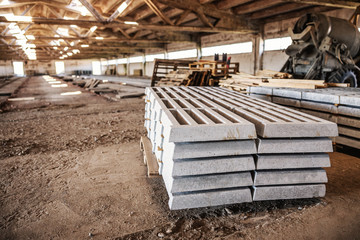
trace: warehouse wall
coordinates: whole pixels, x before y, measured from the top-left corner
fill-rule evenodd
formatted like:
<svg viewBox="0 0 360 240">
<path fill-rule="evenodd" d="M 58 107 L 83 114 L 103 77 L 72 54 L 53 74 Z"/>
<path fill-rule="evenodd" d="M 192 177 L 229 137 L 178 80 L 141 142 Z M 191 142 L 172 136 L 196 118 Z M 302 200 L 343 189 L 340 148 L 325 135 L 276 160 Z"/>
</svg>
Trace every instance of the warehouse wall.
<svg viewBox="0 0 360 240">
<path fill-rule="evenodd" d="M 99 61 L 97 60 L 93 60 L 89 59 L 91 60 L 68 60 L 64 61 L 65 63 L 65 74 L 74 74 L 72 73 L 76 70 L 87 70 L 92 71 L 92 61 Z"/>
<path fill-rule="evenodd" d="M 12 66 L 12 61 L 2 61 L 1 59 L 0 64 L 0 76 L 4 76 L 13 75 L 14 73 L 13 64 Z"/>
</svg>

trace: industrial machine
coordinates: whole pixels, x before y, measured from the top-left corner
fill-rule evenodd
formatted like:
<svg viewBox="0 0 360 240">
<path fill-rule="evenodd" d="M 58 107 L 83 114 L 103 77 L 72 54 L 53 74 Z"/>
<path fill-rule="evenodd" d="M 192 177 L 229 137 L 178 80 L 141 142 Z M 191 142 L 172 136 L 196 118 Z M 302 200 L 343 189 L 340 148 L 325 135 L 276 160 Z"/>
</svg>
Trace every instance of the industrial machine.
<svg viewBox="0 0 360 240">
<path fill-rule="evenodd" d="M 295 78 L 304 79 L 317 79 L 332 83 L 349 83 L 351 87 L 355 87 L 360 86 L 360 33 L 356 26 L 358 14 L 358 9 L 349 21 L 342 19 L 331 17 L 321 14 L 307 14 L 299 19 L 296 23 L 293 29 L 289 29 L 289 33 L 292 39 L 292 43 L 285 51 L 289 58 L 281 70 L 283 72 L 291 73 Z"/>
</svg>

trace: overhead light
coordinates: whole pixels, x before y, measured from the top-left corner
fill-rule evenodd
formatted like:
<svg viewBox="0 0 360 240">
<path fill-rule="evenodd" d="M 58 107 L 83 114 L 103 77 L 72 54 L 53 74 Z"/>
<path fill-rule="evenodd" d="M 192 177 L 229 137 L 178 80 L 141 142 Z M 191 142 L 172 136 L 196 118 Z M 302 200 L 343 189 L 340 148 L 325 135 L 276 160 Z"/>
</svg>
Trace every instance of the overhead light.
<svg viewBox="0 0 360 240">
<path fill-rule="evenodd" d="M 76 25 L 70 25 L 70 27 L 75 28 L 79 27 Z"/>
<path fill-rule="evenodd" d="M 75 55 L 76 54 L 81 52 L 77 49 L 73 49 L 72 51 Z"/>
<path fill-rule="evenodd" d="M 64 51 L 67 51 L 69 48 L 68 47 L 64 47 Z"/>
<path fill-rule="evenodd" d="M 73 46 L 76 44 L 73 42 L 71 42 L 70 45 Z"/>
<path fill-rule="evenodd" d="M 86 48 L 90 46 L 86 44 L 84 44 L 80 46 L 83 48 Z"/>
<path fill-rule="evenodd" d="M 132 25 L 138 25 L 138 23 L 133 21 L 124 21 L 125 24 Z"/>
<path fill-rule="evenodd" d="M 8 15 L 4 15 L 5 18 L 9 21 L 13 21 L 28 22 L 32 22 L 32 17 L 28 16 L 18 16 Z"/>
<path fill-rule="evenodd" d="M 101 37 L 96 37 L 95 39 L 99 40 L 103 40 L 105 38 Z"/>
<path fill-rule="evenodd" d="M 119 13 L 120 14 L 126 9 L 128 5 L 127 1 L 124 2 L 119 6 L 117 10 Z"/>
<path fill-rule="evenodd" d="M 72 56 L 74 54 L 70 52 L 67 53 L 68 56 Z"/>
<path fill-rule="evenodd" d="M 58 52 L 61 54 L 64 52 L 62 51 Z"/>
<path fill-rule="evenodd" d="M 59 35 L 55 34 L 54 37 L 58 37 L 56 38 L 61 37 Z"/>
<path fill-rule="evenodd" d="M 91 32 L 95 32 L 97 28 L 97 26 L 94 26 L 90 28 L 90 30 Z"/>
<path fill-rule="evenodd" d="M 26 38 L 29 40 L 35 40 L 35 37 L 32 35 L 26 35 Z"/>
<path fill-rule="evenodd" d="M 57 50 L 57 47 L 53 47 L 53 49 Z"/>
</svg>

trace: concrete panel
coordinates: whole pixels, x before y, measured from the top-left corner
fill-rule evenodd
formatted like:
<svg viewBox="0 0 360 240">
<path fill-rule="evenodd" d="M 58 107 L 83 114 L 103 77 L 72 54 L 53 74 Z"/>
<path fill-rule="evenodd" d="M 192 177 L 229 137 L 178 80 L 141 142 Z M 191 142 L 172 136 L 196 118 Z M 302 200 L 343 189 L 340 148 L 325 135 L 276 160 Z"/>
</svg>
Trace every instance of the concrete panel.
<svg viewBox="0 0 360 240">
<path fill-rule="evenodd" d="M 187 159 L 171 161 L 170 168 L 169 172 L 171 172 L 173 177 L 180 176 L 199 175 L 206 174 L 210 174 L 231 172 L 235 172 L 248 171 L 255 170 L 254 160 L 252 155 L 246 155 L 244 156 L 233 156 L 209 158 Z"/>
<path fill-rule="evenodd" d="M 247 187 L 245 188 L 234 189 L 228 190 L 206 191 L 202 192 L 195 192 L 183 194 L 173 194 L 169 195 L 169 204 L 170 210 L 174 210 L 194 208 L 216 206 L 230 204 L 249 202 L 253 201 L 251 193 L 250 188 Z"/>
<path fill-rule="evenodd" d="M 297 170 L 269 170 L 255 171 L 254 184 L 255 186 L 274 185 L 285 185 L 296 184 L 319 183 L 326 183 L 328 180 L 324 169 L 301 169 Z"/>
<path fill-rule="evenodd" d="M 273 96 L 276 96 L 286 98 L 299 99 L 299 101 L 302 97 L 302 91 L 305 89 L 298 90 L 300 89 L 284 88 L 274 88 L 273 91 Z"/>
<path fill-rule="evenodd" d="M 331 139 L 327 138 L 309 138 L 305 139 L 258 139 L 257 142 L 258 154 L 267 153 L 304 153 L 325 152 L 332 152 L 333 150 L 332 143 Z"/>
<path fill-rule="evenodd" d="M 316 184 L 314 185 L 296 185 L 290 186 L 269 186 L 255 187 L 253 193 L 253 201 L 273 200 L 284 199 L 294 199 L 307 198 L 324 197 L 326 192 L 326 188 L 324 184 Z"/>
<path fill-rule="evenodd" d="M 337 136 L 335 140 L 337 144 L 341 144 L 347 146 L 355 148 L 360 149 L 360 141 L 356 139 L 347 137 L 345 136 Z"/>
<path fill-rule="evenodd" d="M 360 129 L 353 128 L 342 126 L 338 126 L 340 136 L 341 135 L 342 135 L 350 137 L 359 139 L 360 142 Z"/>
<path fill-rule="evenodd" d="M 301 103 L 300 100 L 288 98 L 278 97 L 273 96 L 272 99 L 274 103 L 288 106 L 297 107 L 297 108 L 301 107 Z"/>
<path fill-rule="evenodd" d="M 163 179 L 167 187 L 167 191 L 170 193 L 191 192 L 196 191 L 210 190 L 219 189 L 252 186 L 253 184 L 252 176 L 250 172 L 233 173 L 206 175 L 179 177 L 173 178 L 167 171 L 163 171 Z"/>
<path fill-rule="evenodd" d="M 292 169 L 307 168 L 311 168 L 330 167 L 330 162 L 329 155 L 325 153 L 312 153 L 308 154 L 271 154 L 257 155 L 256 160 L 256 170 L 277 169 Z"/>
</svg>

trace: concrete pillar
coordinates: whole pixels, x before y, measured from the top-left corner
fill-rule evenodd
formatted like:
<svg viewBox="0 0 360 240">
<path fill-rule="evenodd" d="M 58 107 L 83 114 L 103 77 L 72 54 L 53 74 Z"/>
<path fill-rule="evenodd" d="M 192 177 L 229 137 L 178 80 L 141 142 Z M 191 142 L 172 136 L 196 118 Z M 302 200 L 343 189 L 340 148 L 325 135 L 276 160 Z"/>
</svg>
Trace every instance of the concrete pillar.
<svg viewBox="0 0 360 240">
<path fill-rule="evenodd" d="M 130 76 L 130 60 L 128 55 L 127 57 L 126 72 L 126 76 Z"/>
<path fill-rule="evenodd" d="M 253 45 L 254 63 L 254 73 L 255 75 L 257 71 L 262 70 L 263 70 L 264 44 L 264 27 L 263 24 L 260 28 L 260 32 L 256 35 L 254 36 L 253 41 Z"/>
<path fill-rule="evenodd" d="M 200 60 L 202 57 L 202 49 L 201 38 L 200 36 L 196 42 L 197 58 L 197 60 Z"/>
<path fill-rule="evenodd" d="M 146 54 L 144 51 L 143 55 L 142 64 L 142 68 L 143 76 L 147 75 L 146 74 Z"/>
</svg>

